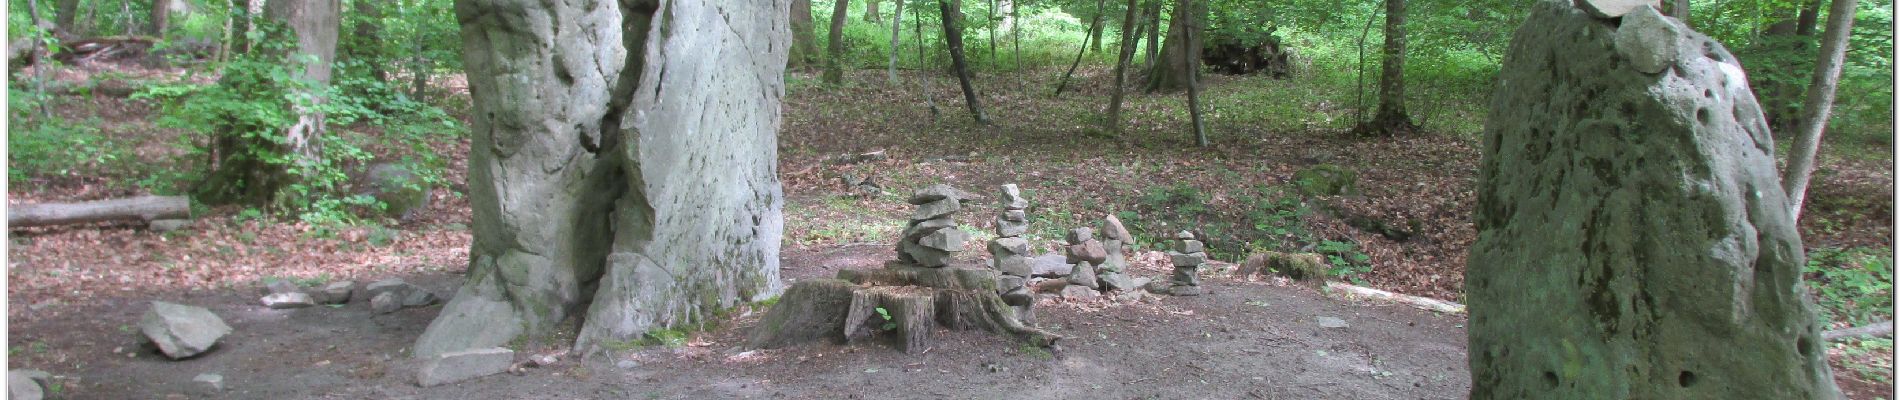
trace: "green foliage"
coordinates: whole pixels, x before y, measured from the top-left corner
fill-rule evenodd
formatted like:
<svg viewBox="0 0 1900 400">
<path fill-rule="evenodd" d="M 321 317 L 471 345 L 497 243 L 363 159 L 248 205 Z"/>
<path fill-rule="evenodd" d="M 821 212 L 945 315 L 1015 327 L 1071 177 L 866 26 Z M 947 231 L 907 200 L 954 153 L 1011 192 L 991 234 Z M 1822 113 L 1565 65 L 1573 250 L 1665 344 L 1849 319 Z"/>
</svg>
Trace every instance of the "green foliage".
<svg viewBox="0 0 1900 400">
<path fill-rule="evenodd" d="M 897 326 L 888 310 L 883 307 L 878 307 L 874 309 L 878 315 L 884 321 L 880 327 L 881 330 L 886 331 L 894 330 Z"/>
<path fill-rule="evenodd" d="M 1354 242 L 1325 240 L 1318 243 L 1315 250 L 1326 257 L 1329 265 L 1328 276 L 1349 279 L 1356 285 L 1366 285 L 1360 275 L 1371 271 L 1372 267 L 1369 263 L 1370 257 L 1359 250 Z"/>
<path fill-rule="evenodd" d="M 1887 249 L 1861 248 L 1816 248 L 1809 251 L 1806 278 L 1819 306 L 1823 327 L 1839 323 L 1856 326 L 1893 318 L 1893 260 Z"/>
</svg>

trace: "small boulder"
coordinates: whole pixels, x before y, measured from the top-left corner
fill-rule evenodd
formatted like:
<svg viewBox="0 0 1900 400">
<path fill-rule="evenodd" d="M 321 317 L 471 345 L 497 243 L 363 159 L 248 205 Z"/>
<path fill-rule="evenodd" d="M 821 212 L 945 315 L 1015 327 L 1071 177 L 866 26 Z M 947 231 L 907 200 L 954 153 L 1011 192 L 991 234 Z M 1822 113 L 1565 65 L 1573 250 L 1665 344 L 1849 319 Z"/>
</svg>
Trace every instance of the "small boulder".
<svg viewBox="0 0 1900 400">
<path fill-rule="evenodd" d="M 1092 264 L 1100 264 L 1106 261 L 1107 257 L 1107 252 L 1101 241 L 1088 240 L 1081 243 L 1068 246 L 1068 258 L 1065 260 L 1070 263 L 1088 262 Z"/>
<path fill-rule="evenodd" d="M 1085 261 L 1076 265 L 1072 272 L 1068 277 L 1068 281 L 1073 285 L 1083 286 L 1092 289 L 1099 289 L 1100 285 L 1093 265 Z"/>
<path fill-rule="evenodd" d="M 1065 237 L 1067 242 L 1072 245 L 1079 244 L 1092 240 L 1094 240 L 1093 235 L 1093 229 L 1086 227 L 1078 227 L 1070 230 Z"/>
<path fill-rule="evenodd" d="M 1350 194 L 1356 193 L 1356 175 L 1353 171 L 1334 164 L 1319 164 L 1297 171 L 1293 176 L 1293 183 L 1299 193 L 1308 196 L 1330 196 Z"/>
<path fill-rule="evenodd" d="M 300 292 L 301 288 L 296 284 L 287 279 L 276 277 L 267 277 L 260 280 L 259 295 L 265 295 Z"/>
<path fill-rule="evenodd" d="M 378 314 L 386 314 L 395 312 L 403 308 L 402 300 L 395 292 L 383 292 L 373 296 L 370 302 L 372 311 Z"/>
<path fill-rule="evenodd" d="M 8 399 L 19 400 L 39 400 L 44 398 L 46 389 L 43 384 L 35 380 L 16 371 L 9 371 L 8 376 Z"/>
<path fill-rule="evenodd" d="M 345 304 L 350 301 L 354 292 L 354 281 L 337 281 L 328 284 L 317 290 L 310 292 L 311 295 L 316 302 L 320 304 Z"/>
<path fill-rule="evenodd" d="M 1086 287 L 1075 285 L 1063 287 L 1060 295 L 1065 299 L 1075 301 L 1094 300 L 1099 298 L 1099 294 L 1096 290 Z"/>
<path fill-rule="evenodd" d="M 1124 274 L 1104 271 L 1096 278 L 1099 282 L 1101 290 L 1129 290 L 1140 287 L 1133 279 Z"/>
<path fill-rule="evenodd" d="M 1682 57 L 1695 57 L 1695 54 L 1686 54 L 1681 47 L 1684 28 L 1679 26 L 1653 8 L 1639 7 L 1623 18 L 1614 39 L 1617 54 L 1628 60 L 1631 66 L 1639 71 L 1650 74 L 1661 73 Z"/>
<path fill-rule="evenodd" d="M 513 362 L 514 351 L 506 348 L 489 348 L 446 353 L 427 360 L 416 375 L 419 386 L 428 387 L 457 382 L 506 372 Z"/>
<path fill-rule="evenodd" d="M 1119 241 L 1122 243 L 1135 244 L 1134 238 L 1116 215 L 1111 214 L 1106 216 L 1104 223 L 1104 233 L 1108 239 Z"/>
<path fill-rule="evenodd" d="M 411 219 L 417 214 L 428 207 L 432 189 L 428 182 L 405 165 L 398 163 L 382 162 L 371 165 L 366 174 L 357 181 L 360 194 L 366 194 L 371 196 L 384 206 L 383 211 L 385 215 L 405 220 Z"/>
<path fill-rule="evenodd" d="M 433 304 L 439 300 L 434 294 L 418 286 L 406 282 L 400 279 L 393 278 L 374 282 L 366 286 L 365 291 L 372 299 L 384 293 L 393 293 L 401 306 L 408 307 L 423 306 Z"/>
<path fill-rule="evenodd" d="M 1323 328 L 1346 328 L 1350 325 L 1345 320 L 1335 317 L 1319 316 L 1315 318 L 1317 325 Z"/>
<path fill-rule="evenodd" d="M 1075 265 L 1065 262 L 1065 255 L 1049 254 L 1030 259 L 1030 263 L 1032 270 L 1032 276 L 1045 277 L 1060 277 L 1069 275 Z"/>
<path fill-rule="evenodd" d="M 192 220 L 184 219 L 161 219 L 148 222 L 148 229 L 155 232 L 169 232 L 183 229 L 190 226 Z"/>
<path fill-rule="evenodd" d="M 205 308 L 158 301 L 153 301 L 151 309 L 146 312 L 140 323 L 140 330 L 146 337 L 154 342 L 168 358 L 179 359 L 195 356 L 208 350 L 224 336 L 232 331 L 220 318 Z"/>
<path fill-rule="evenodd" d="M 1022 196 L 1018 187 L 1016 184 L 1006 184 L 1001 186 L 1003 206 L 1007 209 L 1014 210 L 1019 210 L 1026 209 L 1028 205 L 1028 201 Z"/>
<path fill-rule="evenodd" d="M 224 380 L 222 376 L 218 374 L 208 373 L 204 373 L 196 376 L 193 380 L 195 382 L 202 383 L 213 392 L 216 392 L 224 390 Z"/>
<path fill-rule="evenodd" d="M 301 292 L 292 292 L 288 293 L 275 293 L 261 297 L 260 302 L 267 307 L 273 309 L 289 309 L 309 307 L 315 305 L 315 302 L 309 294 Z"/>
<path fill-rule="evenodd" d="M 910 218 L 912 221 L 933 219 L 950 215 L 960 210 L 961 206 L 959 202 L 955 199 L 946 198 L 920 205 L 914 210 Z"/>
</svg>

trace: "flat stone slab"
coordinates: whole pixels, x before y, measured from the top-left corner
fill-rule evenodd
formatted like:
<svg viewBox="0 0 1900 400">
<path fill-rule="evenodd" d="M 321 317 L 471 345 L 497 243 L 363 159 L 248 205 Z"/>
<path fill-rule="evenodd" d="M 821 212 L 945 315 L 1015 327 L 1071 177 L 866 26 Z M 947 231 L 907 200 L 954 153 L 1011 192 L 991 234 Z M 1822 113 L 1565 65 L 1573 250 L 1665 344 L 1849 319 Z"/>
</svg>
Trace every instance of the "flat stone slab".
<svg viewBox="0 0 1900 400">
<path fill-rule="evenodd" d="M 309 294 L 301 292 L 291 292 L 287 293 L 275 293 L 261 297 L 260 302 L 267 307 L 273 309 L 289 309 L 310 307 L 316 304 L 314 300 Z"/>
<path fill-rule="evenodd" d="M 504 372 L 509 368 L 513 361 L 514 351 L 506 348 L 491 348 L 445 353 L 429 359 L 418 372 L 417 381 L 420 386 L 428 387 L 463 381 Z"/>
</svg>

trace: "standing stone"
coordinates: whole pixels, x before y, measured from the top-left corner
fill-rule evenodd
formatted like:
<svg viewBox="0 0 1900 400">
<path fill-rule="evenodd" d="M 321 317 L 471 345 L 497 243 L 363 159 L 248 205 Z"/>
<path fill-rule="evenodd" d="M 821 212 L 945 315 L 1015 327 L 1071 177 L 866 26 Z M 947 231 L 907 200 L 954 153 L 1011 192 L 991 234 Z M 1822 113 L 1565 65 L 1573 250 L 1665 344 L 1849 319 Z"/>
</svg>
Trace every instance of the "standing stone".
<svg viewBox="0 0 1900 400">
<path fill-rule="evenodd" d="M 45 388 L 38 382 L 22 374 L 10 371 L 8 375 L 8 399 L 17 400 L 39 400 L 44 398 L 45 392 Z"/>
<path fill-rule="evenodd" d="M 1135 239 L 1116 215 L 1110 214 L 1105 217 L 1104 224 L 1104 233 L 1109 239 L 1129 244 L 1135 244 Z"/>
<path fill-rule="evenodd" d="M 1074 285 L 1084 286 L 1094 290 L 1100 287 L 1093 265 L 1085 261 L 1076 265 L 1073 271 L 1067 278 L 1070 283 Z"/>
<path fill-rule="evenodd" d="M 1098 269 L 1108 272 L 1119 272 L 1125 269 L 1127 263 L 1120 240 L 1109 240 L 1102 242 L 1106 252 L 1104 260 L 1098 265 Z"/>
<path fill-rule="evenodd" d="M 1828 364 L 1826 350 L 1802 280 L 1802 246 L 1775 168 L 1773 140 L 1738 61 L 1721 45 L 1670 20 L 1680 33 L 1659 39 L 1696 52 L 1693 57 L 1676 60 L 1668 73 L 1648 74 L 1621 58 L 1618 26 L 1594 18 L 1565 1 L 1541 1 L 1517 31 L 1504 61 L 1486 124 L 1475 214 L 1477 241 L 1472 245 L 1465 279 L 1470 311 L 1469 354 L 1473 399 L 1559 398 L 1840 399 Z M 1626 30 L 1634 15 L 1623 17 Z"/>
<path fill-rule="evenodd" d="M 1001 199 L 1006 209 L 1013 210 L 1023 210 L 1027 208 L 1028 202 L 1021 194 L 1017 184 L 1005 184 L 1001 186 Z"/>
<path fill-rule="evenodd" d="M 648 330 L 696 322 L 717 311 L 777 296 L 784 288 L 778 276 L 783 196 L 777 173 L 777 142 L 788 40 L 787 0 L 737 2 L 681 0 L 660 2 L 610 2 L 467 1 L 456 6 L 473 109 L 467 177 L 474 238 L 466 281 L 419 338 L 413 354 L 425 359 L 448 352 L 501 346 L 522 335 L 543 335 L 585 309 L 573 348 L 582 353 L 596 353 L 599 344 L 636 338 Z"/>
<path fill-rule="evenodd" d="M 140 324 L 140 329 L 144 336 L 153 341 L 166 356 L 173 359 L 180 359 L 195 356 L 208 350 L 224 336 L 232 331 L 220 318 L 205 308 L 158 301 L 153 301 L 151 309 L 144 314 Z"/>
</svg>

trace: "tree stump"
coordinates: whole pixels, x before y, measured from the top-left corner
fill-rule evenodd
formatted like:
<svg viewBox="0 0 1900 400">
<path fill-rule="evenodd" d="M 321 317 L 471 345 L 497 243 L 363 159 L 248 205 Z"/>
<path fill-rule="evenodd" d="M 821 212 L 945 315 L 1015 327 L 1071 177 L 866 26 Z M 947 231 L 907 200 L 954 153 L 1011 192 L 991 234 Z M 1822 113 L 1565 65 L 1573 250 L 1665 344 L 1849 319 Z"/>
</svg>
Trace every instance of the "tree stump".
<svg viewBox="0 0 1900 400">
<path fill-rule="evenodd" d="M 930 348 L 936 329 L 977 330 L 1008 335 L 1037 346 L 1049 346 L 1061 339 L 1059 335 L 1024 324 L 1015 307 L 1006 304 L 997 292 L 999 275 L 994 269 L 928 268 L 900 262 L 893 262 L 878 270 L 841 270 L 837 278 L 802 281 L 793 285 L 750 334 L 750 345 L 757 348 L 777 348 L 820 339 L 849 344 L 883 340 L 908 353 L 915 354 Z"/>
</svg>

